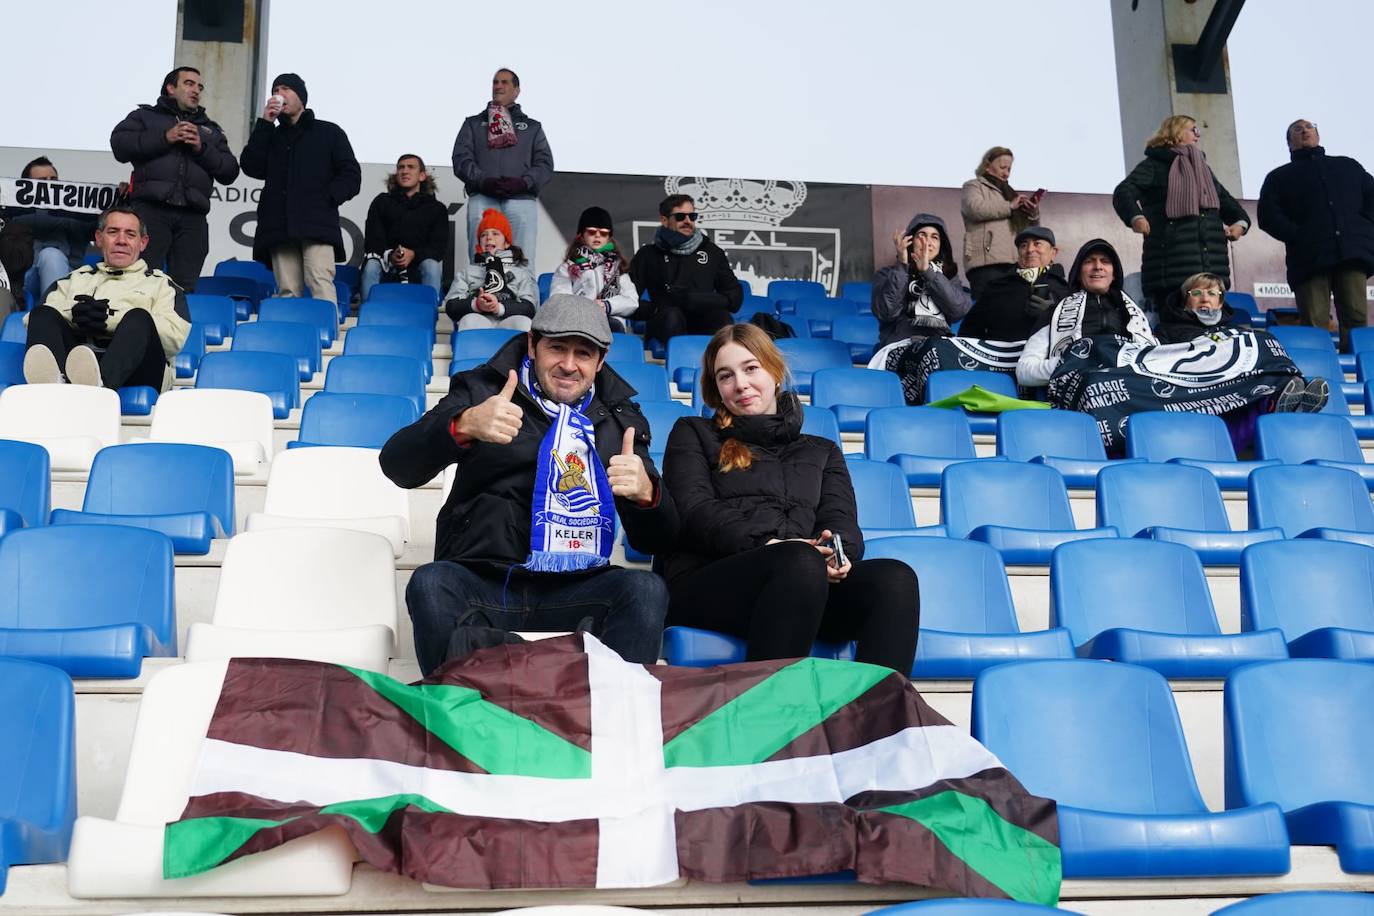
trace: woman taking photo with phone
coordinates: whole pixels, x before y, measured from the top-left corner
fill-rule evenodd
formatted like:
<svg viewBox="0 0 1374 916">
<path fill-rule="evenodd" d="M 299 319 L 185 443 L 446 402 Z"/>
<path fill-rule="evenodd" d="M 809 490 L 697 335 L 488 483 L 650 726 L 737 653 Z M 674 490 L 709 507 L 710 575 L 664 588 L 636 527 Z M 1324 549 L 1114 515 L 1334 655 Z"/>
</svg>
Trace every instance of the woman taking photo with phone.
<svg viewBox="0 0 1374 916">
<path fill-rule="evenodd" d="M 857 661 L 879 664 L 909 675 L 914 657 L 919 618 L 919 598 L 916 574 L 900 560 L 865 560 L 854 494 L 844 457 L 834 441 L 801 433 L 802 408 L 794 392 L 782 390 L 787 369 L 781 353 L 764 331 L 751 324 L 736 324 L 717 330 L 706 348 L 700 370 L 703 401 L 715 410 L 714 418 L 687 417 L 677 421 L 667 441 L 663 478 L 683 520 L 677 550 L 661 559 L 670 594 L 667 624 L 707 628 L 746 639 L 748 660 L 809 656 L 813 641 L 857 641 Z"/>
<path fill-rule="evenodd" d="M 1009 183 L 1014 158 L 1011 149 L 995 145 L 984 153 L 972 179 L 964 183 L 961 190 L 961 213 L 964 224 L 964 268 L 974 301 L 979 299 L 988 282 L 1014 271 L 1017 253 L 1014 239 L 1026 227 L 1038 224 L 1040 195 L 1016 192 Z"/>
</svg>

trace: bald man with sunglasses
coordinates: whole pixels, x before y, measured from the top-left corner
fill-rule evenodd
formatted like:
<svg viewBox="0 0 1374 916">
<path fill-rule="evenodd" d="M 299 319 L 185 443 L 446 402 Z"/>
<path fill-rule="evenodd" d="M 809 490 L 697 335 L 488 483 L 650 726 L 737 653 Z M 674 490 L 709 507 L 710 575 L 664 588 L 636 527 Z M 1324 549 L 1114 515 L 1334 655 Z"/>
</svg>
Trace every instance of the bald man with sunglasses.
<svg viewBox="0 0 1374 916">
<path fill-rule="evenodd" d="M 681 334 L 709 334 L 731 323 L 743 300 L 743 291 L 724 252 L 707 238 L 699 226 L 693 199 L 689 195 L 675 194 L 664 198 L 659 207 L 661 224 L 652 241 L 637 252 L 630 265 L 631 278 L 637 289 L 648 291 L 649 299 L 632 317 L 647 322 L 647 336 L 666 343 L 671 337 Z"/>
</svg>

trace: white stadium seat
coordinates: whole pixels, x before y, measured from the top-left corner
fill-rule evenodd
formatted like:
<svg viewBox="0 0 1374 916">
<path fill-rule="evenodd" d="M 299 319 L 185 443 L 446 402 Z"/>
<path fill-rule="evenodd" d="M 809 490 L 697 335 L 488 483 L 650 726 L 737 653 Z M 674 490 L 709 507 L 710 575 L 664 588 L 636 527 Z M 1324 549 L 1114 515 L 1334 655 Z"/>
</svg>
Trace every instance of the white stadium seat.
<svg viewBox="0 0 1374 916">
<path fill-rule="evenodd" d="M 11 385 L 0 394 L 0 437 L 30 442 L 43 446 L 49 453 L 52 471 L 89 471 L 94 455 L 103 447 L 118 444 L 121 412 L 119 396 L 114 390 L 100 387 L 62 384 Z"/>
<path fill-rule="evenodd" d="M 239 390 L 181 388 L 163 394 L 153 408 L 149 438 L 153 441 L 196 444 L 221 448 L 232 456 L 236 475 L 253 475 L 265 472 L 273 457 L 273 417 L 270 397 L 259 392 Z"/>
</svg>

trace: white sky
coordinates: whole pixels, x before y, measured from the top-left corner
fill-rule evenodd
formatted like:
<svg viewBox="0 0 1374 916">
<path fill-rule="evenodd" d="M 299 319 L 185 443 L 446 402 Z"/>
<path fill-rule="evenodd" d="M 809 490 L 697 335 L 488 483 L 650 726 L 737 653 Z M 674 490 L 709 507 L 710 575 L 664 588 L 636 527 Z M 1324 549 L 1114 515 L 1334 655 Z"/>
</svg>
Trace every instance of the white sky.
<svg viewBox="0 0 1374 916">
<path fill-rule="evenodd" d="M 1085 192 L 1109 192 L 1124 172 L 1109 10 L 1107 0 L 981 0 L 975 3 L 748 0 L 697 0 L 673 8 L 631 0 L 578 4 L 525 0 L 504 23 L 472 6 L 435 0 L 334 0 L 326 12 L 311 0 L 271 0 L 267 76 L 293 69 L 308 82 L 311 108 L 346 128 L 361 160 L 387 163 L 406 150 L 446 165 L 459 120 L 483 107 L 494 68 L 509 65 L 521 74 L 526 112 L 545 123 L 559 170 L 781 178 L 957 187 L 969 176 L 982 149 L 999 142 L 1017 150 L 1015 185 Z M 109 129 L 138 102 L 151 101 L 172 61 L 176 0 L 136 0 L 122 5 L 66 0 L 57 17 L 45 4 L 11 4 L 3 15 L 8 36 L 39 36 L 61 23 L 61 55 L 46 41 L 8 41 L 0 62 L 4 102 L 0 145 L 49 149 L 107 149 Z M 1374 11 L 1371 0 L 1248 0 L 1229 45 L 1245 196 L 1256 196 L 1265 173 L 1287 159 L 1283 128 L 1299 115 L 1318 121 L 1327 148 L 1374 166 L 1374 119 L 1367 118 L 1369 83 L 1365 69 Z M 359 35 L 356 44 L 338 37 L 351 28 Z M 86 68 L 73 61 L 106 61 Z"/>
</svg>

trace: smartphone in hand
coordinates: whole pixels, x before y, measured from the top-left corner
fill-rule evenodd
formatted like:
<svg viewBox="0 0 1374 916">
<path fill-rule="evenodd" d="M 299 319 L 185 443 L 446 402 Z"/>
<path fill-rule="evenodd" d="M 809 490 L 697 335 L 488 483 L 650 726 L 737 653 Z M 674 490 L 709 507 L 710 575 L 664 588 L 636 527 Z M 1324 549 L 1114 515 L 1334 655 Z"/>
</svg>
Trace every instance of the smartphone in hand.
<svg viewBox="0 0 1374 916">
<path fill-rule="evenodd" d="M 838 533 L 834 533 L 829 541 L 824 545 L 831 548 L 833 552 L 828 562 L 832 568 L 839 569 L 847 565 L 848 561 L 843 549 L 842 538 Z"/>
<path fill-rule="evenodd" d="M 1030 203 L 1034 206 L 1038 207 L 1046 193 L 1046 189 L 1042 188 L 1038 188 L 1030 197 Z"/>
</svg>

